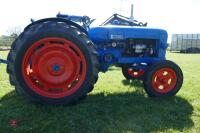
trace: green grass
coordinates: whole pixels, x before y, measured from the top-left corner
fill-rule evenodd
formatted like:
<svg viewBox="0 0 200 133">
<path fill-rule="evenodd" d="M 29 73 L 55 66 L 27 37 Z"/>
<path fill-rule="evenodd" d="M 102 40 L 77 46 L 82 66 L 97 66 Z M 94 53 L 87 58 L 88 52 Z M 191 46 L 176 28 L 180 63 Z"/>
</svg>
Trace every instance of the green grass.
<svg viewBox="0 0 200 133">
<path fill-rule="evenodd" d="M 64 106 L 45 106 L 29 102 L 29 101 L 22 97 L 17 96 L 9 83 L 5 65 L 0 64 L 0 132 L 4 133 L 17 132 L 21 133 L 26 132 L 48 133 L 73 132 L 87 133 L 88 132 L 106 132 L 110 133 L 115 132 L 136 132 L 140 133 L 145 132 L 192 132 L 200 132 L 200 58 L 200 54 L 189 54 L 167 53 L 167 58 L 174 61 L 182 68 L 184 75 L 184 83 L 182 88 L 177 95 L 177 96 L 169 98 L 149 98 L 144 91 L 141 83 L 136 81 L 125 81 L 119 68 L 112 67 L 108 73 L 100 73 L 98 81 L 93 92 L 89 94 L 88 98 L 75 105 L 66 107 Z M 14 127 L 9 124 L 9 121 L 13 119 L 17 121 L 17 125 Z M 1 52 L 0 57 L 6 57 L 7 52 Z"/>
</svg>

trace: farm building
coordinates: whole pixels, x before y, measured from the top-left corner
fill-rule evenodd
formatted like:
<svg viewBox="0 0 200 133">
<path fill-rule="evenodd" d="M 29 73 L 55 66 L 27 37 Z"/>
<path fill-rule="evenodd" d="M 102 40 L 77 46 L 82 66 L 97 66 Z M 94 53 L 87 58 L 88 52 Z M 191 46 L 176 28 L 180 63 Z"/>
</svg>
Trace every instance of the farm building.
<svg viewBox="0 0 200 133">
<path fill-rule="evenodd" d="M 200 52 L 200 34 L 173 34 L 172 37 L 172 41 L 170 47 L 170 51 L 176 51 L 193 53 Z"/>
</svg>

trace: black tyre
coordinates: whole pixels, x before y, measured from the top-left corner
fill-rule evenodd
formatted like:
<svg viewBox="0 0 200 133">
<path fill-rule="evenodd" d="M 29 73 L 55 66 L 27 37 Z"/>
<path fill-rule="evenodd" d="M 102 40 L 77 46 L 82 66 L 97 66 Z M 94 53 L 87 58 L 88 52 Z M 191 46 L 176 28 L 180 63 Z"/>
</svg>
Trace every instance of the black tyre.
<svg viewBox="0 0 200 133">
<path fill-rule="evenodd" d="M 146 71 L 144 79 L 144 88 L 148 95 L 152 97 L 153 97 L 172 96 L 176 94 L 180 89 L 182 85 L 183 81 L 183 74 L 179 66 L 174 63 L 174 62 L 166 60 L 162 61 L 160 61 L 156 63 L 151 65 L 148 70 L 149 71 Z"/>
<path fill-rule="evenodd" d="M 12 45 L 11 51 L 8 56 L 8 62 L 7 71 L 9 75 L 10 79 L 10 83 L 16 88 L 16 92 L 26 96 L 30 99 L 44 104 L 69 104 L 77 102 L 78 100 L 87 95 L 87 93 L 91 91 L 98 78 L 98 69 L 99 65 L 96 52 L 93 44 L 88 38 L 88 36 L 77 28 L 61 22 L 53 22 L 49 21 L 33 25 L 24 31 L 19 37 Z"/>
<path fill-rule="evenodd" d="M 143 79 L 144 71 L 145 70 L 138 70 L 140 71 L 131 68 L 131 67 L 127 65 L 123 65 L 122 68 L 122 73 L 124 77 L 128 80 L 132 80 L 137 79 L 142 80 Z"/>
</svg>

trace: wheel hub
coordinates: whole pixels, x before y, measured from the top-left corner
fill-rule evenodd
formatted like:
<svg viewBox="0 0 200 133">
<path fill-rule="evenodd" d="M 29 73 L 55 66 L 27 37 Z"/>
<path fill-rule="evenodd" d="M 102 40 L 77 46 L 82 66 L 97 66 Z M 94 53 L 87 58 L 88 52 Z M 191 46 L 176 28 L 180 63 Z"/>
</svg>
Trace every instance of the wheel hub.
<svg viewBox="0 0 200 133">
<path fill-rule="evenodd" d="M 177 81 L 177 77 L 175 71 L 173 69 L 169 68 L 161 68 L 163 69 L 159 69 L 158 72 L 157 70 L 153 76 L 152 81 L 152 86 L 154 90 L 160 93 L 167 93 L 174 89 L 175 86 Z"/>
<path fill-rule="evenodd" d="M 76 55 L 69 50 L 65 48 L 58 46 L 47 46 L 37 51 L 39 52 L 35 53 L 33 60 L 33 70 L 38 78 L 42 81 L 52 85 L 61 85 L 65 83 L 63 82 L 72 82 L 77 74 L 80 68 L 79 67 L 79 63 L 76 58 Z"/>
<path fill-rule="evenodd" d="M 68 95 L 77 90 L 84 80 L 86 72 L 86 62 L 84 57 L 82 53 L 78 47 L 73 43 L 67 40 L 59 38 L 46 38 L 48 39 L 43 39 L 33 44 L 31 48 L 29 48 L 24 57 L 23 66 L 22 71 L 23 69 L 25 79 L 30 88 L 36 92 L 44 96 L 54 98 L 59 98 Z"/>
<path fill-rule="evenodd" d="M 57 72 L 60 70 L 60 66 L 56 64 L 52 66 L 52 71 Z M 62 65 L 61 67 L 63 67 Z"/>
</svg>

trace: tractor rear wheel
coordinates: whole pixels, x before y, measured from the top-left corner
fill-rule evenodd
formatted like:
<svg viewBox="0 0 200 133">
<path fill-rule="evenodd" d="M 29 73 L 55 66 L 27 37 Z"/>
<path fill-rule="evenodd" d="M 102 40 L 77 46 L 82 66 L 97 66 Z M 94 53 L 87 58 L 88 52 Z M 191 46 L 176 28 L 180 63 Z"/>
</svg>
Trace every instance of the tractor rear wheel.
<svg viewBox="0 0 200 133">
<path fill-rule="evenodd" d="M 145 74 L 144 79 L 143 81 L 145 90 L 149 96 L 154 97 L 172 96 L 176 94 L 180 89 L 182 85 L 183 81 L 183 74 L 179 66 L 174 63 L 174 62 L 166 60 L 162 61 L 160 61 L 153 64 L 149 67 Z"/>
<path fill-rule="evenodd" d="M 77 28 L 61 22 L 52 22 L 47 22 L 36 24 L 25 30 L 13 44 L 10 52 L 8 58 L 8 64 L 7 71 L 10 76 L 10 80 L 11 84 L 15 86 L 17 92 L 23 94 L 32 100 L 45 104 L 69 104 L 74 103 L 80 99 L 85 96 L 92 90 L 98 76 L 98 69 L 99 65 L 96 52 L 93 44 L 85 33 L 82 32 Z"/>
</svg>

